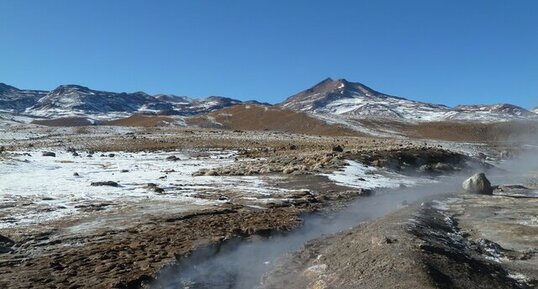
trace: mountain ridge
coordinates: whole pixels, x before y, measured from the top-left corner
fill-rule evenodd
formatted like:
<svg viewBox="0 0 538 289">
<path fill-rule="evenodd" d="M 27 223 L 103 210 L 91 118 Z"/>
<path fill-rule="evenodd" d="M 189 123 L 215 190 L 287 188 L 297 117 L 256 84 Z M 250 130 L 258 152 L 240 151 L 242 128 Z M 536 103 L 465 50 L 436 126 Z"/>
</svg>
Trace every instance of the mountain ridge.
<svg viewBox="0 0 538 289">
<path fill-rule="evenodd" d="M 464 120 L 489 121 L 513 119 L 538 118 L 536 114 L 521 107 L 510 104 L 478 105 L 460 105 L 455 107 L 412 100 L 401 97 L 384 94 L 358 82 L 350 82 L 345 79 L 334 80 L 329 77 L 312 86 L 289 97 L 278 105 L 284 108 L 326 116 L 337 116 L 341 118 L 369 118 L 423 121 Z"/>
<path fill-rule="evenodd" d="M 185 96 L 178 96 L 171 94 L 162 94 L 150 95 L 142 91 L 128 93 L 94 90 L 82 85 L 72 84 L 60 85 L 51 91 L 37 90 L 23 90 L 0 82 L 0 110 L 6 111 L 17 114 L 49 118 L 55 118 L 89 116 L 108 116 L 115 117 L 138 113 L 185 115 L 193 115 L 203 113 L 238 104 L 247 103 L 264 104 L 256 101 L 242 101 L 228 97 L 216 96 L 211 96 L 203 98 L 192 98 Z"/>
<path fill-rule="evenodd" d="M 497 121 L 523 119 L 538 119 L 538 108 L 530 110 L 511 104 L 476 105 L 459 105 L 454 107 L 418 101 L 382 93 L 361 83 L 349 81 L 343 78 L 334 80 L 328 76 L 311 87 L 292 95 L 274 106 L 295 111 L 309 113 L 320 118 L 339 120 L 369 118 L 411 121 L 443 121 L 447 120 L 470 121 Z M 4 83 L 0 83 L 0 111 L 40 118 L 86 117 L 97 119 L 102 118 L 109 119 L 128 116 L 134 114 L 154 114 L 187 116 L 207 113 L 239 104 L 250 104 L 271 105 L 253 100 L 244 101 L 222 96 L 210 96 L 203 98 L 194 98 L 169 94 L 159 94 L 151 95 L 142 91 L 132 92 L 115 92 L 96 90 L 77 84 L 60 85 L 51 91 L 19 89 Z"/>
</svg>

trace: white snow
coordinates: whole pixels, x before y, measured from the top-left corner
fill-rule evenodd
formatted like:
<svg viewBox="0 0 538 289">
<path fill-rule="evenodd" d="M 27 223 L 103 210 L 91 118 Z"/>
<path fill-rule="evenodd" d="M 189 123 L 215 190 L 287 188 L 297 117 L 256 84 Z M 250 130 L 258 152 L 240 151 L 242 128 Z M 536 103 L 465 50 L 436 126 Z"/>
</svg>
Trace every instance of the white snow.
<svg viewBox="0 0 538 289">
<path fill-rule="evenodd" d="M 514 272 L 514 273 L 507 274 L 509 275 L 507 276 L 519 282 L 521 282 L 525 283 L 529 281 L 529 279 L 523 274 Z"/>
<path fill-rule="evenodd" d="M 347 160 L 347 166 L 342 170 L 333 172 L 332 174 L 325 174 L 328 178 L 338 184 L 351 187 L 368 189 L 385 188 L 397 188 L 401 185 L 410 186 L 421 184 L 434 182 L 433 180 L 424 178 L 418 178 L 406 176 L 399 174 L 382 170 L 377 168 L 364 165 L 355 161 Z"/>
<path fill-rule="evenodd" d="M 270 187 L 262 177 L 254 176 L 201 176 L 193 177 L 192 173 L 200 169 L 225 165 L 233 162 L 235 152 L 209 151 L 209 157 L 191 157 L 185 152 L 167 152 L 137 153 L 114 152 L 114 157 L 96 155 L 90 158 L 84 153 L 75 158 L 71 153 L 55 151 L 57 157 L 44 157 L 40 151 L 30 151 L 31 156 L 20 154 L 9 159 L 0 161 L 0 203 L 4 206 L 0 211 L 0 228 L 40 223 L 65 217 L 80 213 L 80 209 L 75 206 L 104 203 L 112 203 L 116 206 L 147 200 L 165 200 L 187 206 L 217 204 L 217 201 L 209 201 L 191 197 L 195 193 L 201 191 L 212 193 L 224 191 L 237 191 L 247 195 L 268 195 L 279 190 Z M 114 181 L 119 183 L 121 187 L 99 186 L 91 186 L 91 182 Z M 156 193 L 147 188 L 147 183 L 153 183 L 164 189 L 164 193 Z M 179 157 L 180 161 L 169 161 L 165 158 L 172 155 Z M 80 176 L 73 176 L 76 172 Z"/>
<path fill-rule="evenodd" d="M 344 126 L 348 128 L 359 132 L 368 135 L 380 137 L 384 137 L 403 138 L 400 132 L 388 130 L 384 128 L 373 128 L 362 125 L 359 120 L 339 115 L 334 114 L 320 113 L 309 113 L 309 115 L 313 117 L 321 120 L 329 124 L 336 124 Z"/>
<path fill-rule="evenodd" d="M 397 120 L 422 122 L 427 121 L 444 121 L 448 120 L 490 122 L 495 121 L 505 121 L 517 119 L 538 119 L 535 114 L 530 113 L 522 108 L 508 104 L 486 105 L 467 105 L 451 108 L 444 105 L 421 102 L 387 95 L 373 91 L 358 83 L 350 84 L 350 89 L 346 89 L 345 83 L 341 82 L 336 88 L 320 91 L 312 88 L 313 92 L 309 95 L 306 90 L 299 96 L 287 100 L 283 105 L 284 107 L 317 114 L 329 114 L 354 118 L 392 119 Z"/>
</svg>

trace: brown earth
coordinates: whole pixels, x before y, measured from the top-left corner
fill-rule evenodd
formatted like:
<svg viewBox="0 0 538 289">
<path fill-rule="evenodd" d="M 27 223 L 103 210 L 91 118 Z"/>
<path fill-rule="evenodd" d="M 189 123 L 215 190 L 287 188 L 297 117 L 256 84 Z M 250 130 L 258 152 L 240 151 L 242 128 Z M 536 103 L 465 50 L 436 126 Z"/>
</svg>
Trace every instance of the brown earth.
<svg viewBox="0 0 538 289">
<path fill-rule="evenodd" d="M 301 209 L 280 208 L 257 211 L 233 208 L 222 208 L 189 214 L 152 216 L 146 219 L 133 219 L 127 229 L 103 230 L 88 236 L 61 236 L 61 232 L 43 232 L 37 235 L 30 234 L 18 236 L 15 240 L 14 252 L 7 256 L 4 254 L 0 263 L 0 288 L 135 288 L 155 275 L 162 267 L 175 261 L 175 254 L 184 254 L 201 245 L 218 241 L 242 234 L 248 235 L 275 230 L 289 230 L 301 223 L 297 216 Z"/>
<path fill-rule="evenodd" d="M 101 125 L 119 126 L 136 127 L 152 127 L 163 126 L 175 123 L 176 122 L 173 118 L 165 116 L 161 116 L 157 115 L 155 116 L 135 114 L 125 118 L 105 122 Z"/>
<path fill-rule="evenodd" d="M 62 118 L 46 120 L 34 120 L 30 123 L 35 124 L 49 126 L 64 127 L 81 126 L 85 126 L 92 125 L 92 124 L 87 118 L 83 118 L 72 117 L 68 118 Z"/>
<path fill-rule="evenodd" d="M 309 194 L 291 196 L 289 202 L 269 204 L 265 210 L 250 209 L 237 204 L 196 213 L 180 214 L 160 209 L 156 215 L 141 215 L 135 206 L 126 214 L 119 216 L 129 225 L 115 228 L 97 226 L 99 231 L 72 235 L 68 230 L 79 223 L 56 224 L 51 231 L 12 231 L 8 236 L 15 241 L 14 252 L 7 255 L 3 254 L 0 263 L 0 288 L 93 288 L 134 288 L 152 279 L 162 266 L 170 264 L 176 260 L 176 256 L 192 251 L 197 246 L 233 237 L 289 230 L 300 224 L 299 213 L 338 206 L 362 194 L 328 185 L 323 180 L 312 176 L 295 176 L 302 179 L 292 179 L 285 186 L 296 188 L 306 188 L 320 193 L 320 197 L 313 197 Z M 409 157 L 432 153 L 431 162 L 438 162 L 439 151 L 435 149 L 429 150 L 407 141 L 348 136 L 314 136 L 278 132 L 232 131 L 205 129 L 193 130 L 181 128 L 131 128 L 119 130 L 93 126 L 74 129 L 71 133 L 57 132 L 57 128 L 45 128 L 46 135 L 7 143 L 8 149 L 60 147 L 73 147 L 79 150 L 119 151 L 169 150 L 211 148 L 238 149 L 243 157 L 255 158 L 282 159 L 281 165 L 305 161 L 298 158 L 293 160 L 289 157 L 315 152 L 319 155 L 336 154 L 371 162 L 377 161 L 379 166 L 390 164 L 404 165 Z M 335 144 L 343 145 L 343 153 L 335 153 L 332 149 Z M 95 214 L 95 220 L 106 219 L 106 214 Z M 32 127 L 32 134 L 45 129 Z M 412 265 L 403 260 L 402 266 Z"/>
<path fill-rule="evenodd" d="M 164 127 L 126 127 L 119 130 L 115 127 L 109 126 L 86 126 L 73 128 L 68 131 L 53 127 L 26 126 L 14 128 L 13 131 L 19 133 L 26 133 L 31 136 L 27 139 L 15 140 L 0 140 L 0 144 L 11 150 L 33 147 L 37 148 L 69 147 L 98 151 L 133 151 L 156 150 L 197 149 L 211 148 L 234 149 L 254 151 L 256 150 L 263 154 L 271 153 L 272 149 L 292 153 L 298 150 L 305 151 L 317 151 L 322 150 L 330 152 L 333 145 L 338 144 L 342 145 L 345 149 L 356 148 L 398 147 L 402 143 L 409 145 L 410 141 L 405 141 L 367 137 L 347 136 L 317 136 L 271 131 L 250 131 L 214 129 L 199 129 L 168 126 Z M 291 146 L 296 146 L 296 150 L 291 150 Z"/>
<path fill-rule="evenodd" d="M 463 142 L 517 142 L 523 140 L 530 140 L 538 144 L 538 121 L 513 121 L 488 123 L 448 121 L 432 122 L 408 123 L 385 120 L 359 120 L 362 124 L 369 128 L 391 130 L 399 132 L 412 139 L 432 139 Z"/>
<path fill-rule="evenodd" d="M 465 195 L 450 195 L 446 207 L 440 208 L 437 201 L 429 201 L 407 207 L 375 221 L 323 239 L 310 242 L 300 251 L 284 259 L 265 277 L 263 289 L 287 288 L 331 289 L 342 288 L 473 288 L 536 288 L 538 284 L 538 246 L 535 227 L 532 222 L 522 223 L 526 218 L 531 221 L 537 198 L 524 198 Z"/>
<path fill-rule="evenodd" d="M 30 230 L 13 228 L 5 231 L 14 242 L 11 253 L 0 255 L 0 288 L 137 288 L 146 286 L 166 266 L 173 265 L 178 257 L 186 254 L 201 246 L 218 243 L 231 238 L 255 236 L 267 236 L 273 232 L 284 232 L 292 230 L 301 224 L 300 214 L 314 210 L 335 208 L 360 195 L 360 191 L 350 191 L 346 188 L 335 185 L 325 178 L 306 176 L 282 181 L 281 186 L 289 188 L 311 189 L 317 194 L 298 194 L 289 197 L 288 202 L 268 203 L 265 209 L 254 209 L 233 203 L 225 205 L 192 212 L 175 213 L 170 210 L 162 210 L 165 204 L 154 204 L 162 209 L 156 213 L 137 213 L 137 205 L 119 210 L 101 212 L 79 220 L 67 220 Z M 143 206 L 152 205 L 150 201 Z"/>
<path fill-rule="evenodd" d="M 237 105 L 231 107 L 212 112 L 205 115 L 192 117 L 186 120 L 188 124 L 203 127 L 221 128 L 235 130 L 276 131 L 302 134 L 332 136 L 357 136 L 361 135 L 360 133 L 342 126 L 328 124 L 322 121 L 307 115 L 306 113 L 297 112 L 276 107 L 256 105 Z"/>
<path fill-rule="evenodd" d="M 358 288 L 435 288 L 434 284 L 419 263 L 418 242 L 413 236 L 405 233 L 406 225 L 402 221 L 409 217 L 412 211 L 408 209 L 351 230 L 343 232 L 327 238 L 310 242 L 306 244 L 304 249 L 294 254 L 288 259 L 283 261 L 271 272 L 265 277 L 263 289 L 298 288 L 324 289 L 333 288 L 347 289 Z"/>
<path fill-rule="evenodd" d="M 187 117 L 185 121 L 188 127 L 234 130 L 261 131 L 271 131 L 300 134 L 330 136 L 365 136 L 364 134 L 342 125 L 330 124 L 303 113 L 271 106 L 255 105 L 237 105 L 201 115 Z M 428 139 L 463 142 L 517 142 L 523 140 L 538 143 L 538 121 L 515 121 L 480 123 L 476 122 L 454 121 L 422 122 L 415 123 L 387 120 L 361 119 L 356 121 L 356 125 L 362 126 L 373 131 L 390 132 L 413 139 Z M 97 123 L 101 125 L 149 128 L 176 124 L 177 120 L 170 116 L 134 114 L 126 118 Z M 72 117 L 47 120 L 35 120 L 31 123 L 49 126 L 86 126 L 93 124 L 85 118 Z"/>
</svg>

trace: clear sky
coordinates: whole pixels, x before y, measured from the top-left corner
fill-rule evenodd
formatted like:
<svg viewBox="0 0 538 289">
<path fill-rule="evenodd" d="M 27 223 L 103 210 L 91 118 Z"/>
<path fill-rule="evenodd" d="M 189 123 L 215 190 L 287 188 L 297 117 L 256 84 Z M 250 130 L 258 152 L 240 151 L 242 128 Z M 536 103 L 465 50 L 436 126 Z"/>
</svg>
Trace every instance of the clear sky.
<svg viewBox="0 0 538 289">
<path fill-rule="evenodd" d="M 0 0 L 0 81 L 20 88 L 51 89 L 61 84 L 79 84 L 102 90 L 175 94 L 197 97 L 220 95 L 243 99 L 255 99 L 274 103 L 311 86 L 326 77 L 343 78 L 365 84 L 381 92 L 413 99 L 450 105 L 456 104 L 509 102 L 526 107 L 538 106 L 538 1 L 478 0 L 335 1 L 295 0 L 213 0 L 85 0 Z"/>
</svg>

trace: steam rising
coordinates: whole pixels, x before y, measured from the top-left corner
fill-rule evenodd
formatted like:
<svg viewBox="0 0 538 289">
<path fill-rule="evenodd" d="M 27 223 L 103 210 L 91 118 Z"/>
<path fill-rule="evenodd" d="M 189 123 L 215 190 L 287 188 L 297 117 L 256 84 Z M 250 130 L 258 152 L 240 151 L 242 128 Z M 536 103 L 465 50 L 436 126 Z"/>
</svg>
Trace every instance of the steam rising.
<svg viewBox="0 0 538 289">
<path fill-rule="evenodd" d="M 314 214 L 305 216 L 303 226 L 299 229 L 288 234 L 274 235 L 268 239 L 253 241 L 231 240 L 217 247 L 207 247 L 196 251 L 188 258 L 182 259 L 176 268 L 171 268 L 159 277 L 153 288 L 191 288 L 207 288 L 252 289 L 258 286 L 263 275 L 278 258 L 288 253 L 300 249 L 305 242 L 354 227 L 363 222 L 380 217 L 400 207 L 403 201 L 412 202 L 435 194 L 458 191 L 461 185 L 462 176 L 452 176 L 439 183 L 424 185 L 419 187 L 379 192 L 374 197 L 359 198 L 343 210 L 334 216 L 318 215 Z"/>
<path fill-rule="evenodd" d="M 389 190 L 378 192 L 374 197 L 359 198 L 337 214 L 332 216 L 313 214 L 304 216 L 304 224 L 300 229 L 286 234 L 274 235 L 267 239 L 253 241 L 237 239 L 228 241 L 218 246 L 208 247 L 195 251 L 191 256 L 180 260 L 177 266 L 163 271 L 151 288 L 207 288 L 250 289 L 259 287 L 263 276 L 279 258 L 299 249 L 308 241 L 354 227 L 364 222 L 381 217 L 402 206 L 403 201 L 411 202 L 438 195 L 461 191 L 461 182 L 471 174 L 467 172 L 442 178 L 438 182 L 426 184 L 411 188 Z M 507 161 L 502 165 L 502 169 L 490 172 L 488 176 L 493 184 L 518 181 L 524 180 L 523 176 L 531 170 L 538 168 L 537 137 L 519 141 L 524 153 L 518 158 Z"/>
</svg>

